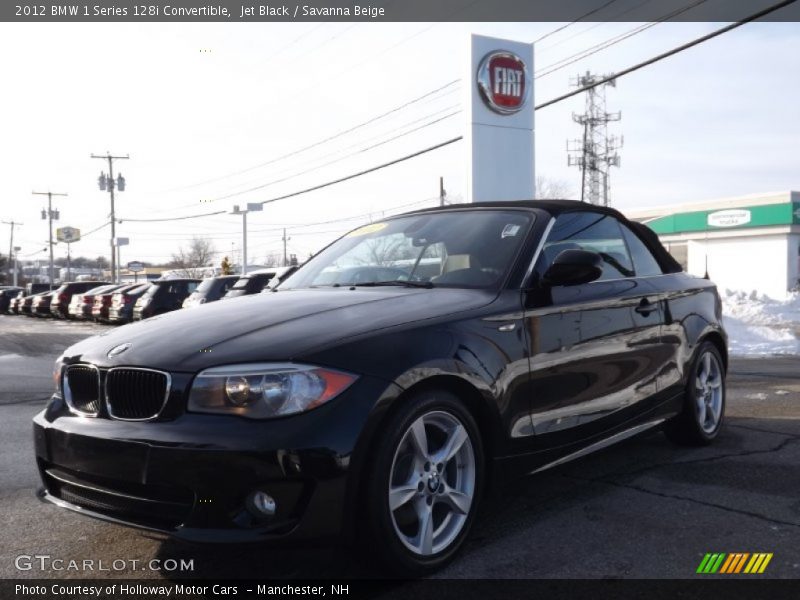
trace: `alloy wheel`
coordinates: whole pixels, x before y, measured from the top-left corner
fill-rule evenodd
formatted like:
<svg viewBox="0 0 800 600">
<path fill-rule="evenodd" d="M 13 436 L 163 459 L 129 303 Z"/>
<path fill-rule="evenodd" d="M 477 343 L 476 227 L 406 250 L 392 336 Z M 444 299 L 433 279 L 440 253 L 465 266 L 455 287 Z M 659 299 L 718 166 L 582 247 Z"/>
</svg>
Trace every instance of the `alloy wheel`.
<svg viewBox="0 0 800 600">
<path fill-rule="evenodd" d="M 695 405 L 698 424 L 705 433 L 713 433 L 718 426 L 721 418 L 723 400 L 723 371 L 718 359 L 712 352 L 706 351 L 697 362 L 695 377 Z"/>
<path fill-rule="evenodd" d="M 388 501 L 392 523 L 400 541 L 413 553 L 422 556 L 430 556 L 446 550 L 458 536 L 467 521 L 473 502 L 476 480 L 476 462 L 472 441 L 463 423 L 451 413 L 438 410 L 426 413 L 414 420 L 403 435 L 394 455 L 389 482 Z"/>
</svg>

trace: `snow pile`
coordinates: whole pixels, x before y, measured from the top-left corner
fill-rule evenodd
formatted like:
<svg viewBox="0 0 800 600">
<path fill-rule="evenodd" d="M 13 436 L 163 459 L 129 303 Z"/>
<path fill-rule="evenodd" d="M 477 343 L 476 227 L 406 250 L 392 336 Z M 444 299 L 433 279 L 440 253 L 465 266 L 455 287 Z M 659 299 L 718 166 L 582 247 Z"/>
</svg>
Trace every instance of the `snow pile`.
<svg viewBox="0 0 800 600">
<path fill-rule="evenodd" d="M 800 354 L 800 294 L 794 293 L 788 294 L 785 300 L 775 300 L 756 292 L 746 293 L 727 290 L 722 294 L 724 325 L 729 336 L 729 350 L 732 355 L 742 355 Z"/>
</svg>

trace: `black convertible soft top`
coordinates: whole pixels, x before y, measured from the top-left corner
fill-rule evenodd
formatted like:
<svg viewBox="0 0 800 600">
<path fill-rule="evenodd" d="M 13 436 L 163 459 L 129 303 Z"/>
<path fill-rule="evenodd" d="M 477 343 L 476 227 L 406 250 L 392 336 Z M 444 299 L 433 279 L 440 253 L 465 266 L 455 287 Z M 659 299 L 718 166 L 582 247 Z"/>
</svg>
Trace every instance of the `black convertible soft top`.
<svg viewBox="0 0 800 600">
<path fill-rule="evenodd" d="M 664 247 L 653 230 L 641 223 L 627 219 L 624 215 L 617 210 L 609 207 L 595 205 L 574 200 L 519 200 L 517 201 L 507 201 L 472 203 L 458 204 L 411 211 L 417 213 L 437 211 L 460 210 L 475 208 L 503 208 L 543 210 L 554 216 L 564 213 L 578 211 L 587 211 L 611 215 L 627 225 L 649 248 L 665 273 L 677 273 L 683 270 L 681 266 Z"/>
</svg>

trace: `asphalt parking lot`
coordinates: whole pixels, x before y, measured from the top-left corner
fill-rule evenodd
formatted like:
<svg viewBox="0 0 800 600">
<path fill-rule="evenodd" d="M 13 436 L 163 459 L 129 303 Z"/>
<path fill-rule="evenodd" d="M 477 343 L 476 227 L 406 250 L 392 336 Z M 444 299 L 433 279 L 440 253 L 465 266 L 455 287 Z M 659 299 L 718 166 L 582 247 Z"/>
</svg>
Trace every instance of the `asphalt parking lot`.
<svg viewBox="0 0 800 600">
<path fill-rule="evenodd" d="M 800 570 L 800 356 L 733 360 L 729 380 L 727 426 L 714 446 L 701 449 L 675 448 L 660 433 L 634 439 L 595 455 L 497 489 L 484 504 L 481 517 L 460 557 L 438 576 L 452 578 L 690 578 L 706 552 L 769 552 L 775 554 L 763 577 L 799 578 Z M 88 335 L 107 330 L 99 325 L 6 316 L 0 318 L 0 578 L 25 577 L 217 577 L 370 577 L 376 573 L 351 553 L 334 547 L 275 549 L 252 546 L 197 546 L 90 519 L 38 502 L 33 495 L 39 484 L 33 456 L 30 418 L 43 407 L 52 387 L 51 363 L 64 347 Z M 130 565 L 121 570 L 82 572 L 33 569 L 19 572 L 14 565 L 17 556 L 39 554 L 67 560 L 125 560 Z M 152 558 L 193 560 L 194 570 L 185 573 L 140 569 Z"/>
</svg>

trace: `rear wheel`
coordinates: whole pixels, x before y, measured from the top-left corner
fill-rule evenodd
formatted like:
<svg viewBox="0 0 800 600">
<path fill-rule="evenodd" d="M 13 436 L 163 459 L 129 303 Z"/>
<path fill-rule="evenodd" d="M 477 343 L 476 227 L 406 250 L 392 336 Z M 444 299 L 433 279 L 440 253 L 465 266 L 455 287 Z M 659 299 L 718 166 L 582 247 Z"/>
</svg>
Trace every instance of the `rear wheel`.
<svg viewBox="0 0 800 600">
<path fill-rule="evenodd" d="M 682 412 L 671 421 L 665 429 L 665 433 L 670 440 L 678 444 L 699 446 L 709 444 L 718 436 L 723 420 L 726 398 L 725 372 L 720 352 L 713 343 L 706 341 L 699 347 L 692 365 L 685 392 L 684 406 Z"/>
<path fill-rule="evenodd" d="M 379 553 L 384 565 L 396 573 L 404 575 L 419 575 L 439 568 L 451 560 L 463 543 L 474 520 L 483 485 L 484 459 L 480 434 L 472 416 L 453 393 L 438 390 L 424 392 L 414 397 L 391 419 L 378 441 L 369 475 L 368 494 L 368 515 L 369 551 Z"/>
</svg>

